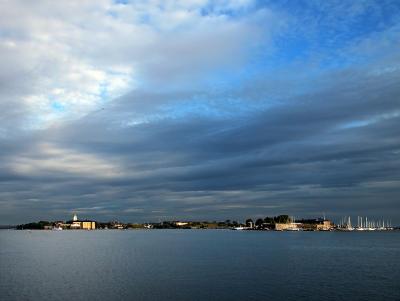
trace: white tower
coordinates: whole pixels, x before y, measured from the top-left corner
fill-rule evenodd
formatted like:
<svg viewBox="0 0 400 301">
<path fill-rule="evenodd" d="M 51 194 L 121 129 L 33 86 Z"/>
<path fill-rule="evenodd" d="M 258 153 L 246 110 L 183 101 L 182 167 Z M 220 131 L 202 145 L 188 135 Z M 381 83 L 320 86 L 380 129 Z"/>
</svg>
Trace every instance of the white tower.
<svg viewBox="0 0 400 301">
<path fill-rule="evenodd" d="M 78 215 L 74 214 L 73 219 L 74 222 L 78 220 L 77 216 Z"/>
</svg>

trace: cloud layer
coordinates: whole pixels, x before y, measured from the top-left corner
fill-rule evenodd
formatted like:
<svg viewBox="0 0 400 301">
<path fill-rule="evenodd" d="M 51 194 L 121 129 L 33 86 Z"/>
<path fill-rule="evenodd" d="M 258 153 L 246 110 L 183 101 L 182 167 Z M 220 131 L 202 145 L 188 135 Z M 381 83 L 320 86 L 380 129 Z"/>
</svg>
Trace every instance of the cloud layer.
<svg viewBox="0 0 400 301">
<path fill-rule="evenodd" d="M 324 212 L 333 217 L 352 215 L 384 216 L 399 222 L 400 171 L 400 71 L 399 67 L 400 9 L 395 1 L 361 2 L 349 7 L 341 2 L 307 1 L 305 6 L 290 2 L 216 1 L 148 1 L 128 2 L 92 1 L 61 3 L 43 1 L 33 4 L 17 1 L 1 3 L 0 38 L 0 219 L 1 223 L 16 223 L 39 219 L 66 219 L 73 211 L 87 218 L 139 221 L 166 219 L 240 219 L 284 213 L 301 216 L 318 216 Z"/>
</svg>

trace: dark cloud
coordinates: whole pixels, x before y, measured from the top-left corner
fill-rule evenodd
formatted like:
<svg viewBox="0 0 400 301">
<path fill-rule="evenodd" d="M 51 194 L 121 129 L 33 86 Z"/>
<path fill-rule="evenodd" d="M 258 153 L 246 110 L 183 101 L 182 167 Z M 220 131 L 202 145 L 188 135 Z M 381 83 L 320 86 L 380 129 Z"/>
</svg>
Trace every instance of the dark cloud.
<svg viewBox="0 0 400 301">
<path fill-rule="evenodd" d="M 3 218 L 7 215 L 13 220 L 23 212 L 39 217 L 47 214 L 61 218 L 72 211 L 102 219 L 122 217 L 127 220 L 150 220 L 166 218 L 242 218 L 246 215 L 263 215 L 287 212 L 307 216 L 324 212 L 334 215 L 345 214 L 372 214 L 396 217 L 400 178 L 399 101 L 398 73 L 378 76 L 352 75 L 343 77 L 318 92 L 287 100 L 285 104 L 279 104 L 238 117 L 217 118 L 194 114 L 178 118 L 159 118 L 135 125 L 124 124 L 130 109 L 125 98 L 111 107 L 66 125 L 37 132 L 28 139 L 5 143 L 0 155 L 8 160 L 1 171 Z M 209 95 L 217 100 L 225 95 Z"/>
<path fill-rule="evenodd" d="M 28 98 L 58 87 L 49 78 L 65 70 L 67 64 L 60 62 L 61 55 L 56 57 L 54 67 L 49 58 L 44 59 L 45 66 L 23 76 L 32 60 L 23 46 L 14 57 L 8 48 L 16 47 L 9 41 L 4 44 L 11 61 L 0 60 L 11 72 L 0 72 L 0 161 L 0 223 L 17 223 L 40 219 L 66 219 L 74 211 L 82 216 L 101 220 L 154 221 L 165 219 L 238 219 L 286 213 L 297 216 L 317 216 L 324 212 L 329 216 L 354 215 L 385 216 L 399 222 L 400 168 L 400 79 L 398 47 L 393 38 L 398 36 L 392 19 L 390 27 L 352 39 L 337 49 L 314 47 L 300 60 L 287 58 L 291 54 L 254 51 L 254 44 L 247 47 L 245 43 L 262 39 L 262 50 L 271 37 L 259 37 L 268 33 L 259 26 L 270 24 L 276 17 L 271 10 L 263 10 L 253 23 L 248 15 L 235 20 L 230 17 L 212 16 L 219 28 L 213 32 L 200 21 L 193 25 L 196 36 L 185 30 L 175 35 L 169 29 L 158 35 L 140 26 L 141 41 L 154 38 L 147 51 L 126 38 L 132 34 L 132 28 L 112 23 L 119 38 L 114 40 L 107 30 L 87 38 L 89 42 L 104 37 L 99 45 L 116 43 L 83 51 L 80 43 L 67 39 L 62 45 L 74 45 L 73 58 L 86 58 L 78 69 L 87 76 L 70 83 L 70 76 L 62 77 L 68 99 L 78 107 L 83 106 L 81 97 L 92 93 L 86 88 L 100 83 L 95 79 L 111 75 L 101 68 L 117 62 L 119 52 L 125 65 L 143 59 L 140 63 L 146 83 L 100 106 L 89 107 L 58 122 L 39 121 L 49 113 L 40 114 L 43 102 Z M 288 38 L 293 39 L 290 33 L 302 31 L 302 38 L 316 43 L 317 25 L 289 32 Z M 332 4 L 336 11 L 324 25 L 328 27 L 338 21 L 343 8 Z M 286 57 L 286 63 L 278 63 L 270 69 L 269 61 L 277 57 Z M 352 7 L 352 16 L 363 14 L 366 8 Z M 64 38 L 80 36 L 68 26 Z M 63 15 L 62 29 L 75 18 Z M 75 87 L 81 92 L 74 95 L 79 101 L 69 98 Z M 34 32 L 44 32 L 37 20 Z M 256 55 L 257 66 L 252 66 L 251 55 Z M 236 77 L 235 72 L 242 66 L 246 70 Z M 333 45 L 343 38 L 334 34 Z M 209 74 L 215 84 L 206 84 Z M 343 30 L 348 30 L 352 25 L 345 22 Z M 326 61 L 335 62 L 338 66 L 325 65 Z M 289 19 L 296 24 L 303 19 Z M 22 24 L 16 30 L 27 30 Z M 90 26 L 97 23 L 91 18 Z M 338 61 L 331 58 L 334 53 Z"/>
</svg>

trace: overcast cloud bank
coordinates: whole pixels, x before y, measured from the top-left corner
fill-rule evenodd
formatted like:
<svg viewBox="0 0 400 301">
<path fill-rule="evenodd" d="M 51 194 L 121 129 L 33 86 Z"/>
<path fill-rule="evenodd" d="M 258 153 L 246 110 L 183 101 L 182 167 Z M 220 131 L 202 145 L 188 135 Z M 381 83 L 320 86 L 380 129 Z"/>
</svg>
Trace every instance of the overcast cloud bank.
<svg viewBox="0 0 400 301">
<path fill-rule="evenodd" d="M 241 1 L 98 1 L 68 2 L 41 1 L 35 4 L 22 1 L 2 1 L 0 9 L 0 224 L 19 223 L 39 219 L 65 219 L 74 211 L 82 216 L 101 220 L 154 221 L 161 219 L 240 219 L 284 213 L 305 217 L 326 214 L 335 217 L 342 215 L 385 216 L 399 223 L 400 171 L 400 7 L 397 1 L 359 1 L 351 5 L 346 1 L 267 2 Z"/>
</svg>

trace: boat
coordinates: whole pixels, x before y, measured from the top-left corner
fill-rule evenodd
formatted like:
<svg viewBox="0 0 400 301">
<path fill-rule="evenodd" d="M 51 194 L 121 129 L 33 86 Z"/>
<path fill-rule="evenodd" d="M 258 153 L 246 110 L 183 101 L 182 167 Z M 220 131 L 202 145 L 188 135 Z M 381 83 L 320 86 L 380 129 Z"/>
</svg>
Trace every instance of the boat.
<svg viewBox="0 0 400 301">
<path fill-rule="evenodd" d="M 300 231 L 300 229 L 295 227 L 292 227 L 285 229 L 285 231 Z"/>
<path fill-rule="evenodd" d="M 232 230 L 245 230 L 249 228 L 247 227 L 240 226 L 238 227 L 233 227 Z"/>
</svg>

